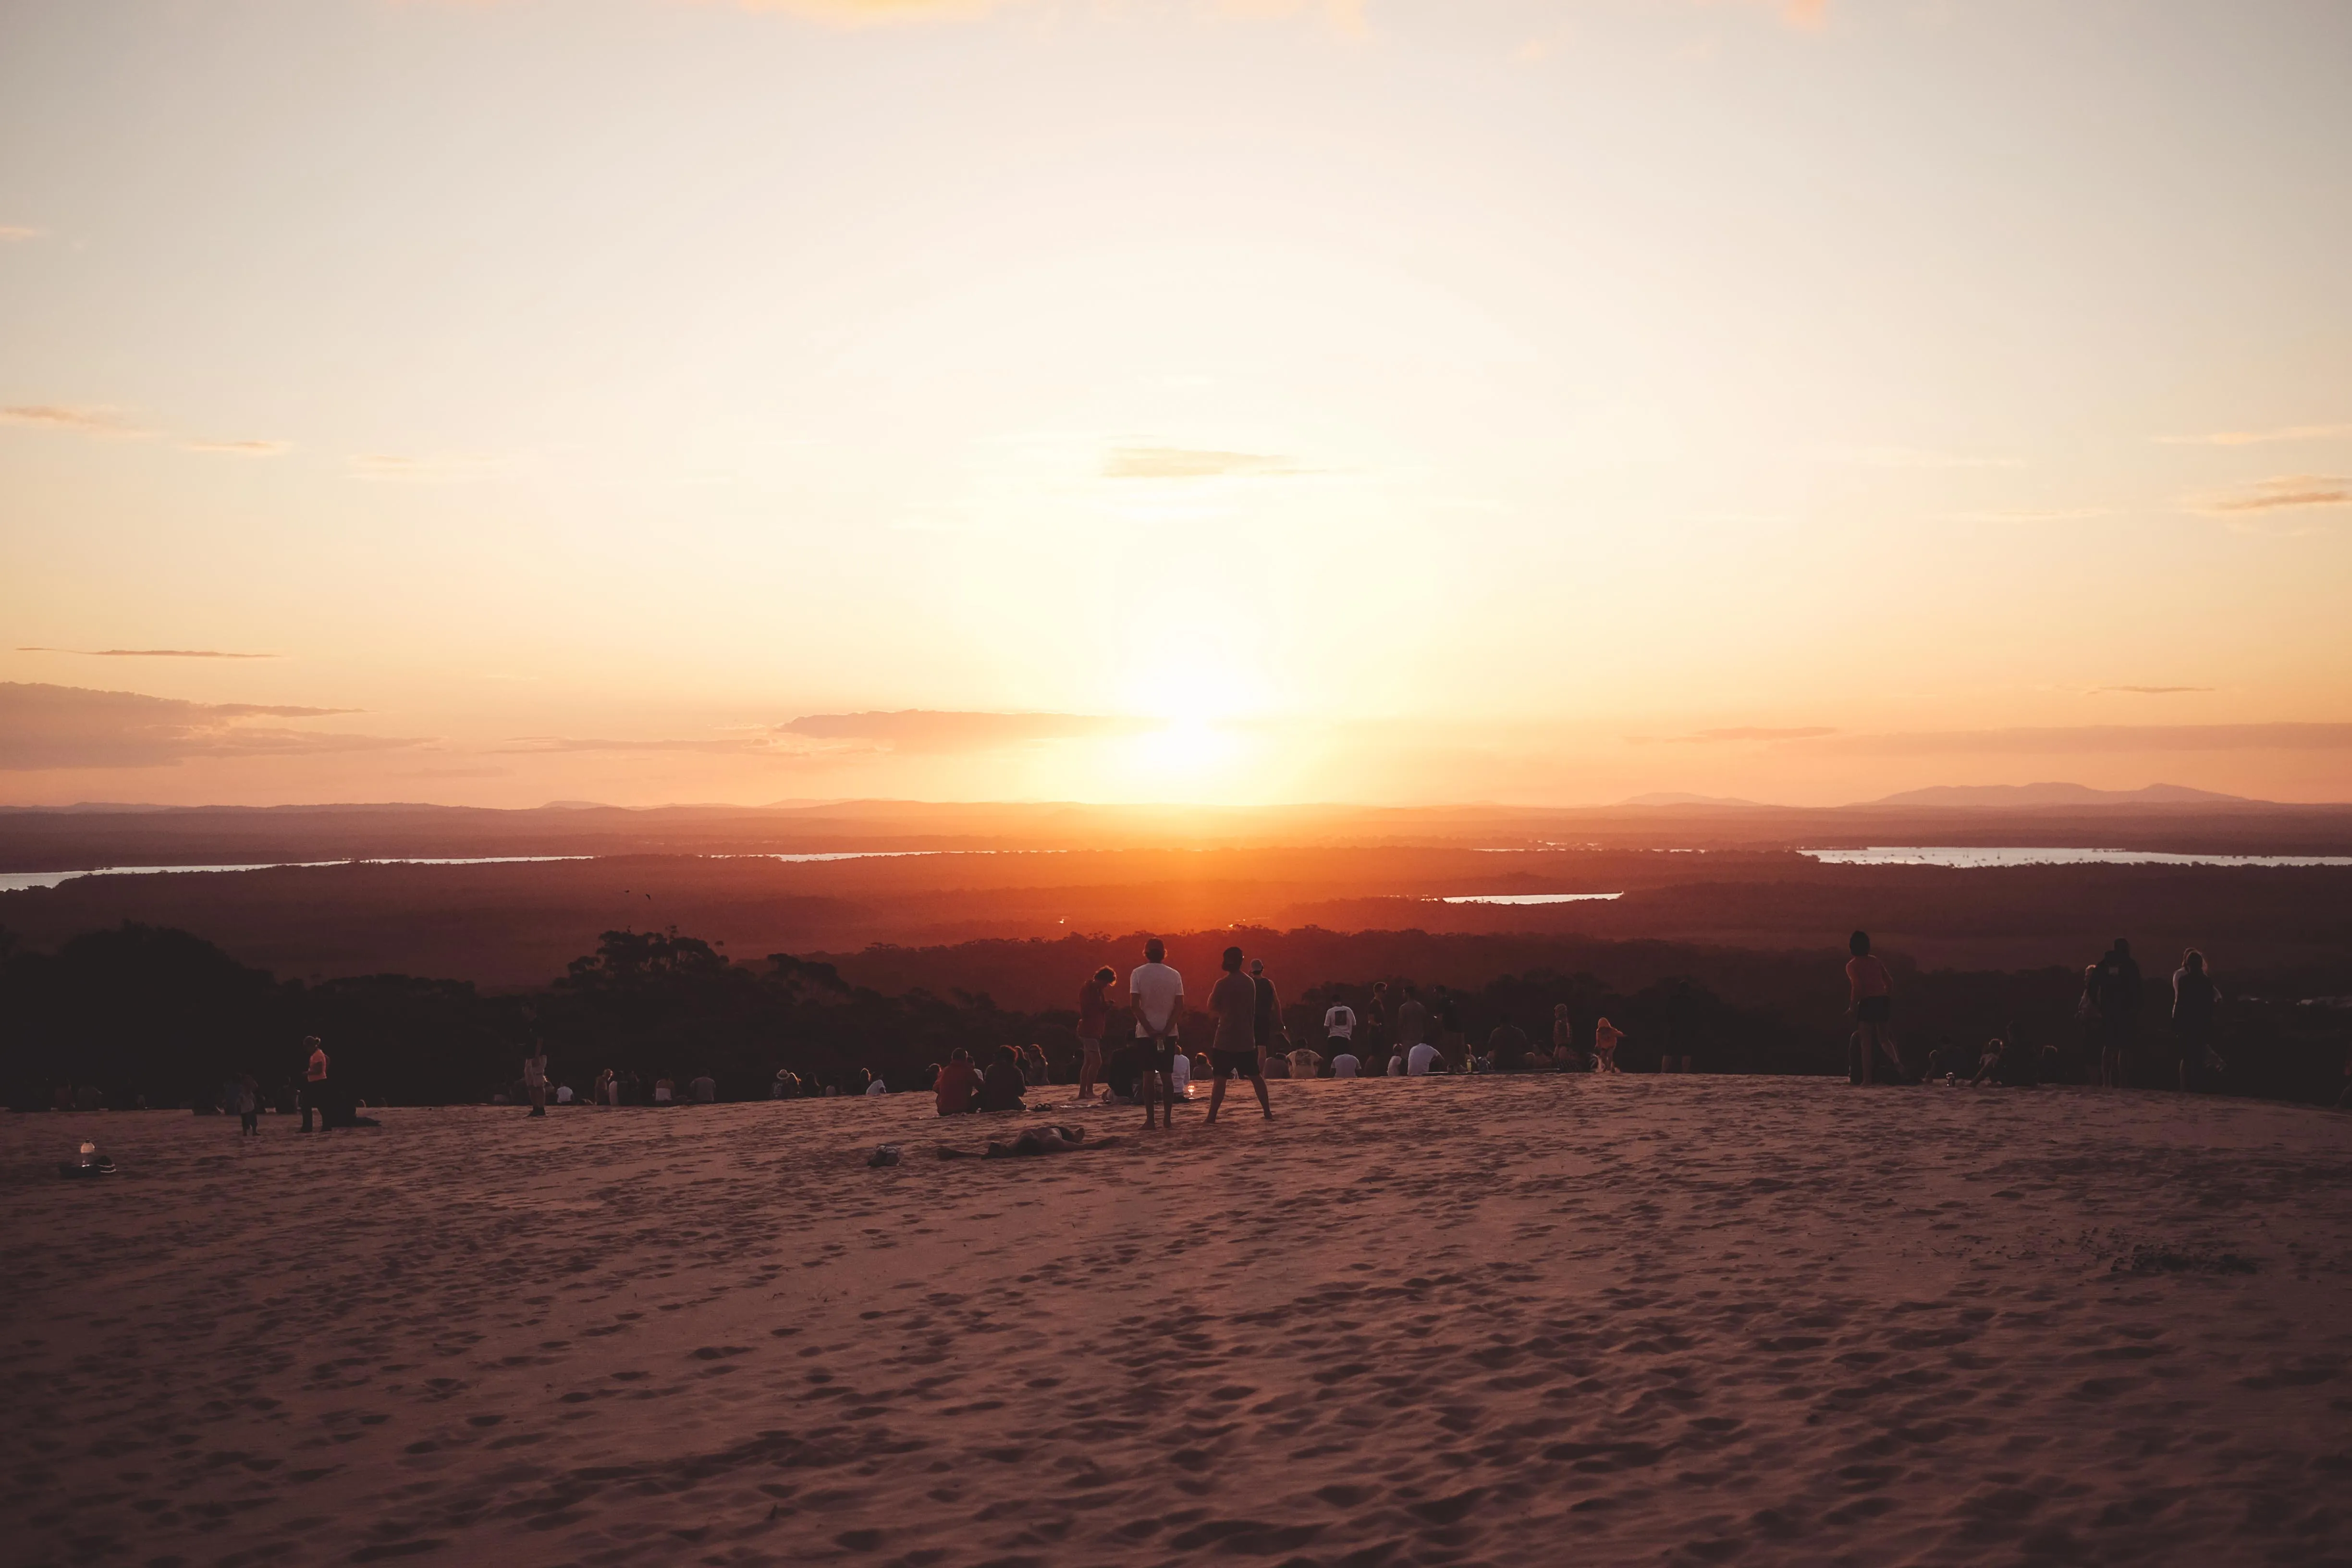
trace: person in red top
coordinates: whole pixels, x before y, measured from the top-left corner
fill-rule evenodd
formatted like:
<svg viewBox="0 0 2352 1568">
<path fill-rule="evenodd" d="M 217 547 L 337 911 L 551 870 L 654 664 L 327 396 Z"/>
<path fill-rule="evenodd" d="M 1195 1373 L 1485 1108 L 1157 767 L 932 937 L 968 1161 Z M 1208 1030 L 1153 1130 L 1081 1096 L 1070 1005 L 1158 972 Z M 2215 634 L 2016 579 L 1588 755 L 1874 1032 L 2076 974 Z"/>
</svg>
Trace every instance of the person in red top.
<svg viewBox="0 0 2352 1568">
<path fill-rule="evenodd" d="M 979 1084 L 979 1075 L 971 1061 L 968 1048 L 957 1047 L 940 1070 L 936 1084 L 937 1113 L 943 1117 L 972 1111 L 974 1099 Z"/>
<path fill-rule="evenodd" d="M 1077 1100 L 1091 1100 L 1103 1067 L 1102 1040 L 1108 1026 L 1111 1008 L 1108 993 L 1117 981 L 1115 972 L 1108 966 L 1098 969 L 1080 991 L 1076 1031 L 1082 1053 L 1079 1073 Z"/>
<path fill-rule="evenodd" d="M 1874 1080 L 1874 1060 L 1882 1050 L 1894 1068 L 1898 1083 L 1904 1077 L 1903 1064 L 1885 1031 L 1891 1010 L 1891 977 L 1883 963 L 1872 953 L 1869 934 L 1856 930 L 1850 938 L 1850 958 L 1844 969 L 1850 984 L 1850 1010 L 1856 1018 L 1859 1041 L 1859 1083 L 1869 1086 Z"/>
</svg>

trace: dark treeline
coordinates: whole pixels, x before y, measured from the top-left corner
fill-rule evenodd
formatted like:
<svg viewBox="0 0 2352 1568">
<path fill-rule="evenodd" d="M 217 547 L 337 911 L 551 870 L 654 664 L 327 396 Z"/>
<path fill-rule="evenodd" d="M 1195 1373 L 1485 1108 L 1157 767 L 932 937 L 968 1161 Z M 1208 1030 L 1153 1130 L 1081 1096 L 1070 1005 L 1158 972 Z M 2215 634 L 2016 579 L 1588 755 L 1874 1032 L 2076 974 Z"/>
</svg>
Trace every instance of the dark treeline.
<svg viewBox="0 0 2352 1568">
<path fill-rule="evenodd" d="M 897 982 L 887 991 L 845 978 L 841 965 L 778 953 L 753 963 L 731 961 L 712 944 L 674 932 L 611 931 L 562 976 L 531 992 L 484 993 L 467 983 L 393 975 L 283 982 L 184 931 L 127 923 L 36 952 L 0 931 L 0 1090 L 19 1110 L 54 1105 L 62 1088 L 112 1107 L 210 1104 L 225 1082 L 250 1073 L 270 1099 L 299 1077 L 305 1036 L 326 1041 L 341 1094 L 377 1103 L 477 1103 L 508 1089 L 531 1040 L 545 1041 L 554 1079 L 585 1097 L 598 1072 L 715 1078 L 722 1100 L 765 1098 L 780 1068 L 809 1085 L 851 1083 L 862 1068 L 904 1091 L 954 1049 L 1039 1043 L 1065 1081 L 1074 1072 L 1076 985 L 1098 964 L 1131 968 L 1142 937 L 965 943 L 950 949 L 874 949 L 855 964 Z M 1836 1074 L 1845 1070 L 1843 954 L 1775 955 L 1649 942 L 1556 944 L 1558 965 L 1519 939 L 1413 933 L 1241 932 L 1171 938 L 1171 953 L 1205 1002 L 1214 950 L 1230 941 L 1270 955 L 1295 1042 L 1319 1046 L 1323 1011 L 1337 1000 L 1368 1013 L 1375 982 L 1450 994 L 1473 1046 L 1506 1023 L 1548 1043 L 1555 1005 L 1567 1004 L 1580 1045 L 1604 1015 L 1628 1036 L 1618 1059 L 1628 1072 L 1654 1071 L 1662 1056 L 1688 1057 L 1700 1072 Z M 2022 973 L 1918 972 L 1895 955 L 1897 1037 L 1915 1063 L 1932 1047 L 1964 1073 L 1988 1037 L 2060 1047 L 2063 1079 L 2087 1080 L 2074 1015 L 2081 972 L 2063 965 Z M 2351 1016 L 2334 1009 L 2239 997 L 2223 1011 L 2230 1092 L 2331 1101 L 2340 1090 Z M 2135 1083 L 2172 1084 L 2177 1049 L 2167 1027 L 2168 973 L 2151 963 Z M 991 974 L 1008 995 L 1070 997 L 1069 1005 L 1027 1012 L 1001 1006 L 973 981 Z M 1182 1025 L 1187 1044 L 1204 1047 L 1213 1027 L 1197 1010 Z"/>
</svg>

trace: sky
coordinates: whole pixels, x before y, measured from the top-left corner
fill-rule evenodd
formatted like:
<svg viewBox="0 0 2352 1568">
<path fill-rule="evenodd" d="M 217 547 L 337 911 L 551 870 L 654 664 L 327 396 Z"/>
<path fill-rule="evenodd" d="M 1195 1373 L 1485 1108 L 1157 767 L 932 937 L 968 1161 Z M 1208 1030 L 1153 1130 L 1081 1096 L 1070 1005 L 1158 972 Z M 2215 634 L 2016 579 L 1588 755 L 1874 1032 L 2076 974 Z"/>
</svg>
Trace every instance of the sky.
<svg viewBox="0 0 2352 1568">
<path fill-rule="evenodd" d="M 0 804 L 981 799 L 1601 803 L 1659 790 L 1826 805 L 1934 784 L 2166 782 L 2289 800 L 2352 800 L 2352 7 L 1919 0 L 0 0 Z"/>
</svg>

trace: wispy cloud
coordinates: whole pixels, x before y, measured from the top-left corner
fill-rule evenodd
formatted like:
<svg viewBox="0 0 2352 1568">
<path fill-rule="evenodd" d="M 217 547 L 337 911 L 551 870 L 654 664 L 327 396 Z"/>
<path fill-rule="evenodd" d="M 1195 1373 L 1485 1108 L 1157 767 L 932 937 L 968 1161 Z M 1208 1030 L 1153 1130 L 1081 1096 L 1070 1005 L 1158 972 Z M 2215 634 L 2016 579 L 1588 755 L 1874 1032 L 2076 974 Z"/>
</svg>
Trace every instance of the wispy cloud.
<svg viewBox="0 0 2352 1568">
<path fill-rule="evenodd" d="M 306 720 L 348 713 L 352 710 L 244 703 L 207 704 L 132 693 L 29 683 L 0 683 L 0 771 L 165 766 L 197 758 L 304 755 L 404 749 L 425 743 L 419 739 L 310 731 L 250 722 L 257 719 Z"/>
<path fill-rule="evenodd" d="M 2036 755 L 2173 752 L 2265 750 L 2295 752 L 2352 750 L 2352 723 L 2286 722 L 2202 725 L 2109 725 L 1862 734 L 1833 737 L 1811 744 L 1808 750 L 1849 756 Z"/>
<path fill-rule="evenodd" d="M 22 243 L 46 237 L 48 232 L 46 228 L 29 226 L 0 225 L 0 244 L 12 244 Z"/>
<path fill-rule="evenodd" d="M 2155 437 L 2150 438 L 2159 444 L 2209 446 L 2230 447 L 2284 442 L 2352 438 L 2352 422 L 2285 426 L 2263 431 L 2226 431 L 2196 435 Z"/>
<path fill-rule="evenodd" d="M 123 419 L 120 410 L 105 405 L 23 405 L 0 408 L 0 423 L 90 436 L 126 437 L 145 434 Z"/>
<path fill-rule="evenodd" d="M 15 651 L 73 655 L 81 657 L 192 658 L 240 660 L 248 659 L 268 659 L 281 657 L 273 653 L 255 653 L 194 649 L 129 649 L 125 648 L 83 649 L 49 647 L 18 647 Z"/>
<path fill-rule="evenodd" d="M 1735 726 L 1706 729 L 1678 735 L 1664 737 L 1626 737 L 1629 741 L 1638 743 L 1709 743 L 1783 742 L 1811 740 L 1837 733 L 1835 728 L 1817 726 L 1781 727 Z"/>
<path fill-rule="evenodd" d="M 1300 471 L 1291 459 L 1283 456 L 1218 450 L 1168 447 L 1121 447 L 1110 452 L 1103 471 L 1106 478 L 1123 479 L 1182 479 L 1226 477 L 1264 477 L 1290 475 Z"/>
<path fill-rule="evenodd" d="M 1898 446 L 1828 446 L 1816 448 L 1812 454 L 1817 460 L 1862 467 L 1910 469 L 2011 468 L 2023 466 L 2020 458 L 1957 453 Z"/>
<path fill-rule="evenodd" d="M 349 460 L 350 472 L 359 479 L 373 481 L 424 483 L 450 483 L 485 478 L 498 471 L 504 460 L 499 458 L 466 454 L 416 455 L 381 453 L 353 454 Z"/>
<path fill-rule="evenodd" d="M 2006 525 L 2052 524 L 2084 521 L 2113 515 L 2111 509 L 2096 507 L 2064 509 L 2031 509 L 1982 510 L 1947 514 L 1949 521 Z"/>
<path fill-rule="evenodd" d="M 1155 721 L 1115 716 L 1039 712 L 997 712 L 909 710 L 803 716 L 778 727 L 779 732 L 817 741 L 870 742 L 901 752 L 949 752 L 987 750 L 1048 741 L 1098 738 L 1139 733 L 1158 727 Z"/>
<path fill-rule="evenodd" d="M 193 439 L 181 443 L 182 449 L 194 453 L 256 458 L 277 457 L 291 450 L 291 443 L 280 440 L 245 439 L 240 440 Z"/>
<path fill-rule="evenodd" d="M 2149 695 L 2164 695 L 2210 692 L 2216 689 L 2199 686 L 2112 685 L 2093 689 L 2092 695 L 2113 693 Z"/>
<path fill-rule="evenodd" d="M 551 754 L 578 752 L 682 752 L 717 754 L 780 753 L 786 751 L 766 735 L 693 739 L 619 739 L 558 737 L 520 737 L 495 750 L 505 754 Z"/>
<path fill-rule="evenodd" d="M 2340 476 L 2300 474 L 2274 477 L 2244 485 L 2234 490 L 2192 498 L 2188 503 L 2189 510 L 2209 515 L 2228 517 L 2294 510 L 2333 508 L 2352 505 L 2352 479 Z"/>
</svg>

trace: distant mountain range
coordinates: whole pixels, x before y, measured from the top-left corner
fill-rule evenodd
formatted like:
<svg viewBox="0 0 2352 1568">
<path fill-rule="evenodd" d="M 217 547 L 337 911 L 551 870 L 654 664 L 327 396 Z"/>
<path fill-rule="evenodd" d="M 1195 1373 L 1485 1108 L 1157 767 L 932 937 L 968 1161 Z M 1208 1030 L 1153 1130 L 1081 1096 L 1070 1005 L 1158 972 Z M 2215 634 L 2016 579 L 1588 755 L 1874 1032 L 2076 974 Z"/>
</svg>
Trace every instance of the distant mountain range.
<svg viewBox="0 0 2352 1568">
<path fill-rule="evenodd" d="M 2103 790 L 2071 783 L 2050 782 L 2016 785 L 1933 786 L 1895 794 L 1867 804 L 1885 806 L 1982 808 L 2153 805 L 2174 805 L 2265 804 L 2244 797 L 2167 784 L 2154 784 L 2137 790 Z"/>
<path fill-rule="evenodd" d="M 1715 806 L 1753 809 L 1767 809 L 1763 804 L 1738 797 L 1724 797 L 1678 792 L 1653 792 L 1617 802 L 1619 806 Z"/>
</svg>

